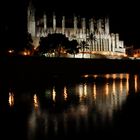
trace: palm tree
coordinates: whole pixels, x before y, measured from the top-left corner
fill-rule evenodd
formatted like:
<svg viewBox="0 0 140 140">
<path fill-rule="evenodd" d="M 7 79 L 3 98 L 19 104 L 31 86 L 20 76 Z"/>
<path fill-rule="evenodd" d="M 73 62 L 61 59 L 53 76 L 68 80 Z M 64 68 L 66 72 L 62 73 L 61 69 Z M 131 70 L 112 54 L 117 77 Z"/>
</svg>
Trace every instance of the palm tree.
<svg viewBox="0 0 140 140">
<path fill-rule="evenodd" d="M 91 46 L 90 51 L 90 58 L 91 56 L 91 50 L 93 50 L 93 42 L 97 41 L 96 40 L 96 37 L 94 33 L 90 33 L 89 38 Z"/>
</svg>

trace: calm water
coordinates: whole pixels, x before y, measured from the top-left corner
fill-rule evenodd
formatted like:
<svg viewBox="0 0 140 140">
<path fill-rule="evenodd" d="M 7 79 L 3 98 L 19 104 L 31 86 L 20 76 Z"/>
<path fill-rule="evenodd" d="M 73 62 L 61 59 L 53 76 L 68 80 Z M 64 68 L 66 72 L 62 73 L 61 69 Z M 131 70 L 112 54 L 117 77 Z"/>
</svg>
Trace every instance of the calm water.
<svg viewBox="0 0 140 140">
<path fill-rule="evenodd" d="M 139 127 L 140 121 L 140 79 L 140 75 L 134 74 L 107 74 L 105 75 L 84 75 L 78 80 L 69 81 L 69 79 L 65 80 L 58 79 L 53 81 L 54 80 L 46 80 L 46 84 L 35 86 L 31 85 L 31 86 L 24 83 L 18 83 L 18 86 L 10 81 L 0 81 L 0 139 L 6 139 L 10 137 L 11 139 L 38 140 L 42 140 L 64 138 L 78 138 L 76 139 L 95 137 L 99 138 L 102 136 L 109 138 L 131 136 L 139 136 L 139 132 L 137 126 Z"/>
</svg>

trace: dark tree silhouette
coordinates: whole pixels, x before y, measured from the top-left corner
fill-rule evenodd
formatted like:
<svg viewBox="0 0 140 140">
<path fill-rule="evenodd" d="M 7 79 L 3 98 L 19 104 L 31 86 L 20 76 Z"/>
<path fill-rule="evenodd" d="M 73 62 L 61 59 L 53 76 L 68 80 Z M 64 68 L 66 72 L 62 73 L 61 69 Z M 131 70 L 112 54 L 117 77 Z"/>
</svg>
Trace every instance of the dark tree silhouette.
<svg viewBox="0 0 140 140">
<path fill-rule="evenodd" d="M 26 35 L 26 40 L 25 45 L 26 43 L 25 48 L 26 50 L 30 51 L 30 54 L 33 55 L 34 51 L 34 49 L 33 40 L 31 35 L 28 31 Z"/>
<path fill-rule="evenodd" d="M 56 56 L 60 56 L 61 52 L 64 52 L 67 47 L 65 46 L 67 46 L 69 42 L 68 38 L 64 35 L 62 34 L 57 33 L 55 34 L 50 34 L 46 37 L 42 37 L 40 38 L 39 47 L 38 49 L 40 54 L 51 53 L 55 53 Z"/>
<path fill-rule="evenodd" d="M 74 54 L 74 58 L 75 56 L 75 54 L 79 53 L 78 44 L 77 40 L 73 40 L 71 41 L 70 41 L 67 49 L 67 53 Z"/>
<path fill-rule="evenodd" d="M 75 57 L 75 54 L 79 52 L 79 50 L 77 46 L 78 46 L 78 42 L 75 40 L 69 41 L 67 37 L 65 35 L 56 33 L 57 34 L 50 34 L 46 37 L 41 37 L 40 40 L 38 49 L 38 53 L 41 55 L 45 54 L 46 53 L 48 54 L 55 53 L 55 57 L 56 56 L 60 57 L 60 54 L 63 53 L 67 53 L 74 54 Z"/>
</svg>

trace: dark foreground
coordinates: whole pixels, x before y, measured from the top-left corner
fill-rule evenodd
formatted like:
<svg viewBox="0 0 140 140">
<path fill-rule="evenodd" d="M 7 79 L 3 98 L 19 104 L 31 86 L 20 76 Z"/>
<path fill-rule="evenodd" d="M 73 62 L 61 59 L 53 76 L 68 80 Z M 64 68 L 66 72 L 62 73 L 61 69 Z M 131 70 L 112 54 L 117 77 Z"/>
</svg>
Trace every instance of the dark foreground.
<svg viewBox="0 0 140 140">
<path fill-rule="evenodd" d="M 140 138 L 139 130 L 140 122 L 140 87 L 139 89 L 140 81 L 140 77 L 139 73 L 140 67 L 140 60 L 120 60 L 98 59 L 91 60 L 89 59 L 76 59 L 54 58 L 23 57 L 1 57 L 0 60 L 0 131 L 0 139 L 5 140 L 5 139 L 24 140 L 43 140 L 62 139 L 66 140 L 79 139 L 108 139 L 126 139 L 131 137 L 133 139 Z M 86 76 L 80 79 L 81 75 L 87 75 L 110 74 L 112 73 L 116 74 L 121 73 L 127 73 L 125 78 L 115 78 L 106 79 L 106 76 L 98 79 L 88 78 Z"/>
<path fill-rule="evenodd" d="M 73 140 L 71 139 L 83 140 L 96 139 L 94 140 L 105 139 L 125 139 L 129 138 L 134 139 L 139 139 L 140 137 L 139 131 L 140 121 L 140 90 L 139 86 L 140 82 L 140 74 L 122 74 L 125 76 L 114 74 L 119 76 L 115 80 L 113 77 L 108 79 L 105 74 L 103 78 L 98 77 L 90 79 L 84 78 L 78 81 L 73 80 L 69 77 L 64 77 L 67 79 L 65 80 L 60 77 L 50 78 L 45 76 L 45 81 L 38 81 L 36 85 L 34 81 L 36 78 L 27 78 L 21 79 L 17 77 L 8 79 L 0 79 L 0 139 L 3 140 L 11 139 L 14 140 L 56 140 Z"/>
</svg>

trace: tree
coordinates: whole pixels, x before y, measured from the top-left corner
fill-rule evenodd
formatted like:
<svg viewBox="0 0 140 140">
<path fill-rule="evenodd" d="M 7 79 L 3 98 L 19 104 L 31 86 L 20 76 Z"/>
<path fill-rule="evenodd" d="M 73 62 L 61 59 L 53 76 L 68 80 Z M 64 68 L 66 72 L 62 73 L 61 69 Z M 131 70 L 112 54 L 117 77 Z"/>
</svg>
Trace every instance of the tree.
<svg viewBox="0 0 140 140">
<path fill-rule="evenodd" d="M 74 54 L 74 58 L 76 53 L 77 54 L 79 51 L 78 46 L 77 48 L 78 44 L 77 40 L 71 40 L 73 41 L 69 41 L 69 44 L 67 49 L 67 53 Z"/>
<path fill-rule="evenodd" d="M 39 47 L 39 52 L 40 54 L 49 53 L 55 53 L 56 56 L 60 56 L 61 52 L 65 52 L 63 51 L 66 50 L 67 47 L 65 46 L 67 46 L 69 42 L 68 38 L 64 35 L 59 33 L 54 33 L 56 34 L 50 34 L 46 37 L 42 37 L 40 38 Z"/>
</svg>

